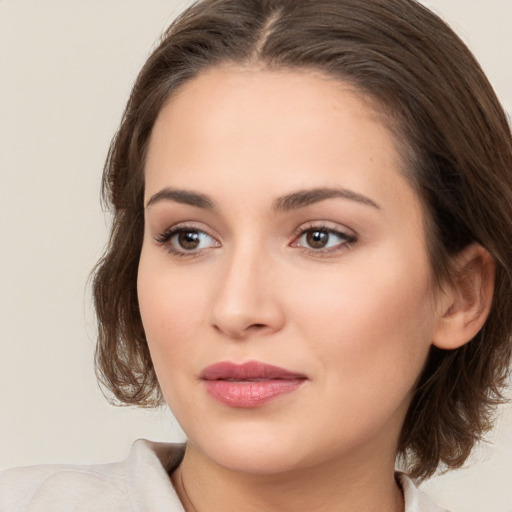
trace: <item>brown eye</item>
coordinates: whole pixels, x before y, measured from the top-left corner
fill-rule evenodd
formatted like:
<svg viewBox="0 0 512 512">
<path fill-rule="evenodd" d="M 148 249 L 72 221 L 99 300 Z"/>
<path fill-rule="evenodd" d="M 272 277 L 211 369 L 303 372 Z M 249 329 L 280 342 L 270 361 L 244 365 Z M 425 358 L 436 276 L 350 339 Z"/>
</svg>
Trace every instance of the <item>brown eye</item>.
<svg viewBox="0 0 512 512">
<path fill-rule="evenodd" d="M 324 252 L 330 252 L 350 246 L 356 242 L 356 237 L 330 228 L 311 228 L 303 231 L 293 245 L 293 246 L 300 247 L 321 253 Z"/>
<path fill-rule="evenodd" d="M 158 237 L 155 237 L 155 241 L 166 248 L 171 254 L 183 256 L 190 255 L 194 255 L 198 254 L 204 250 L 217 247 L 220 247 L 220 243 L 213 237 L 204 231 L 190 227 L 185 226 L 183 227 L 172 227 Z"/>
<path fill-rule="evenodd" d="M 189 250 L 194 250 L 198 248 L 201 242 L 200 236 L 198 232 L 194 231 L 183 231 L 177 234 L 177 242 L 182 249 Z"/>
<path fill-rule="evenodd" d="M 324 248 L 327 244 L 329 240 L 329 233 L 324 231 L 320 231 L 309 231 L 306 235 L 306 241 L 308 245 L 312 248 L 316 249 L 320 249 Z"/>
</svg>

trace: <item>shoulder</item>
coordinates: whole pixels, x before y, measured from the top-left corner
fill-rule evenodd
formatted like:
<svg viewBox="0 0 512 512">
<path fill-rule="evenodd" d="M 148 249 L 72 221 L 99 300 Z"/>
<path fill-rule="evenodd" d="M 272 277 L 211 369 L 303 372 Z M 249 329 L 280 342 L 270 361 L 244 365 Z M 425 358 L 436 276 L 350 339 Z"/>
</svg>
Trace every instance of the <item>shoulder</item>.
<svg viewBox="0 0 512 512">
<path fill-rule="evenodd" d="M 177 499 L 168 476 L 168 471 L 178 464 L 183 450 L 181 446 L 162 443 L 152 443 L 143 439 L 134 443 L 126 460 L 110 464 L 85 466 L 75 465 L 45 465 L 16 468 L 0 471 L 0 511 L 5 512 L 36 512 L 41 511 L 64 512 L 86 512 L 93 511 L 112 512 L 150 510 L 162 499 L 173 501 Z"/>
<path fill-rule="evenodd" d="M 81 466 L 51 465 L 23 467 L 6 470 L 0 473 L 0 510 L 7 512 L 15 511 L 50 510 L 57 512 L 68 510 L 118 510 L 109 506 L 107 502 L 117 503 L 127 509 L 124 473 L 123 463 L 102 466 Z"/>
<path fill-rule="evenodd" d="M 438 505 L 426 494 L 417 487 L 413 481 L 406 475 L 398 472 L 397 477 L 403 490 L 405 505 L 405 512 L 451 512 L 450 510 Z"/>
</svg>

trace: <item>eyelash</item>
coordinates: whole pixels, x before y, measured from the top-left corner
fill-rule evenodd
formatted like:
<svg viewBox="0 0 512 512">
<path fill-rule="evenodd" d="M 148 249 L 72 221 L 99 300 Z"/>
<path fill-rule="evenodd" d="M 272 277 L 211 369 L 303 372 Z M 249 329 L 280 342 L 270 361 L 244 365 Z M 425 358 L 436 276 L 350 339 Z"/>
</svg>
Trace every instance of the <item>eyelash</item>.
<svg viewBox="0 0 512 512">
<path fill-rule="evenodd" d="M 314 255 L 319 256 L 329 256 L 330 254 L 344 250 L 350 249 L 358 240 L 357 236 L 342 231 L 326 225 L 321 225 L 309 224 L 309 225 L 299 227 L 294 234 L 294 239 L 290 246 L 295 247 Z M 204 230 L 190 225 L 180 225 L 176 226 L 172 226 L 154 239 L 160 245 L 165 246 L 166 250 L 174 256 L 183 257 L 194 257 L 199 255 L 203 249 L 186 251 L 185 249 L 178 249 L 172 245 L 172 238 L 182 233 L 194 233 L 208 236 L 220 246 L 214 237 Z M 315 232 L 338 236 L 343 241 L 334 246 L 326 249 L 316 249 L 298 245 L 300 238 L 309 233 Z"/>
</svg>

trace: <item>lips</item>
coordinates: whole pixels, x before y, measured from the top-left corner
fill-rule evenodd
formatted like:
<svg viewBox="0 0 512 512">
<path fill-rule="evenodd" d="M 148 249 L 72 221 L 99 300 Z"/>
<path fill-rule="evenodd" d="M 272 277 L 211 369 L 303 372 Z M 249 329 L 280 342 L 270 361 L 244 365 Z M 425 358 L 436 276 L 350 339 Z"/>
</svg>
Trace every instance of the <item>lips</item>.
<svg viewBox="0 0 512 512">
<path fill-rule="evenodd" d="M 259 407 L 283 395 L 289 394 L 301 387 L 307 379 L 305 375 L 264 363 L 252 361 L 241 364 L 236 364 L 229 362 L 222 362 L 206 367 L 199 376 L 204 381 L 207 392 L 218 401 L 228 406 L 246 408 Z"/>
</svg>

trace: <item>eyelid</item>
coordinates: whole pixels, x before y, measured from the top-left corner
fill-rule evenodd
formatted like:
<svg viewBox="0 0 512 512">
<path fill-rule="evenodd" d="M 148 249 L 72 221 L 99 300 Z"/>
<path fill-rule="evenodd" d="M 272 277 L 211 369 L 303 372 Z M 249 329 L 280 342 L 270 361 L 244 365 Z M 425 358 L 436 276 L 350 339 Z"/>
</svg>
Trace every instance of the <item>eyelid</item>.
<svg viewBox="0 0 512 512">
<path fill-rule="evenodd" d="M 347 227 L 343 226 L 339 224 L 328 221 L 318 220 L 320 221 L 310 221 L 297 227 L 294 232 L 294 237 L 298 236 L 302 234 L 306 231 L 313 230 L 324 231 L 338 233 L 347 237 L 358 238 L 358 234 L 353 230 Z"/>
<path fill-rule="evenodd" d="M 200 223 L 197 223 L 193 221 L 183 221 L 169 226 L 162 230 L 159 230 L 159 234 L 153 237 L 155 241 L 162 243 L 163 238 L 171 234 L 173 234 L 180 231 L 184 231 L 188 230 L 193 231 L 203 232 L 213 238 L 218 238 L 211 233 L 209 229 Z"/>
</svg>

